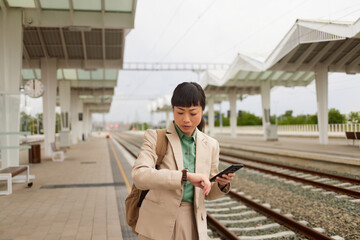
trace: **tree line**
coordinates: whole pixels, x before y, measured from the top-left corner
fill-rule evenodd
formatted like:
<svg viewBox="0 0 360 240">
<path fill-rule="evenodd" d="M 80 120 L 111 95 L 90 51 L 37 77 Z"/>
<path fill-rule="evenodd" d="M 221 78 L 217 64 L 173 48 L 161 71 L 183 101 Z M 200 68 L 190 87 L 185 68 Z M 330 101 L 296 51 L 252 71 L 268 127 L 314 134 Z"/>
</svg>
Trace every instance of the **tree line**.
<svg viewBox="0 0 360 240">
<path fill-rule="evenodd" d="M 279 116 L 272 115 L 270 118 L 271 124 L 286 125 L 316 124 L 318 123 L 317 114 L 301 114 L 293 117 L 293 111 L 288 109 L 285 113 Z M 43 134 L 43 113 L 36 114 L 34 117 L 21 111 L 20 115 L 21 127 L 20 126 L 21 131 L 26 131 L 37 134 L 38 133 Z M 328 124 L 341 124 L 349 122 L 352 123 L 360 123 L 360 116 L 359 112 L 352 112 L 346 116 L 345 114 L 341 114 L 339 110 L 333 108 L 329 110 L 328 115 L 329 119 Z M 237 118 L 237 126 L 262 125 L 262 117 L 256 115 L 246 111 L 239 111 Z M 134 123 L 130 125 L 129 130 L 135 128 L 139 130 L 144 130 L 149 127 L 147 123 Z M 222 122 L 223 126 L 230 126 L 230 118 L 223 113 L 222 114 Z M 60 114 L 56 112 L 56 122 L 55 129 L 56 133 L 60 132 Z M 215 126 L 220 126 L 220 116 L 219 111 L 215 111 Z M 208 122 L 208 114 L 207 112 L 203 115 Z"/>
<path fill-rule="evenodd" d="M 288 109 L 285 113 L 279 116 L 271 115 L 270 120 L 271 124 L 286 125 L 314 124 L 318 124 L 317 114 L 301 114 L 293 117 L 293 111 Z M 347 117 L 345 114 L 341 114 L 339 110 L 333 108 L 328 111 L 328 124 L 341 124 L 349 122 L 354 123 L 360 123 L 360 116 L 359 112 L 351 112 Z M 258 125 L 262 125 L 262 117 L 256 116 L 256 115 L 246 111 L 239 111 L 237 118 L 237 125 L 239 126 Z M 223 113 L 222 114 L 222 122 L 223 126 L 230 126 L 230 118 Z M 218 111 L 215 111 L 215 126 L 220 126 L 220 116 Z M 207 111 L 204 115 L 206 120 L 208 118 L 208 114 Z"/>
<path fill-rule="evenodd" d="M 23 111 L 20 114 L 20 130 L 23 131 L 32 133 L 37 134 L 42 134 L 44 133 L 43 120 L 43 113 L 39 113 L 34 116 L 27 114 Z M 60 114 L 56 112 L 56 120 L 55 129 L 56 133 L 60 132 Z"/>
</svg>

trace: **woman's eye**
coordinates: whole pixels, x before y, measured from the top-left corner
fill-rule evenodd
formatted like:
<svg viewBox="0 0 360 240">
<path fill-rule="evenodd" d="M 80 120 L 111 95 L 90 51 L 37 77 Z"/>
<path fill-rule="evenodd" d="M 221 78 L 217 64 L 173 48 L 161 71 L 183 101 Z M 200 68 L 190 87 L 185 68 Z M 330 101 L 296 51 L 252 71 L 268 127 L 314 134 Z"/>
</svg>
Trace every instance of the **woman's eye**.
<svg viewBox="0 0 360 240">
<path fill-rule="evenodd" d="M 180 115 L 184 114 L 182 112 L 178 112 L 179 116 Z"/>
<path fill-rule="evenodd" d="M 194 113 L 191 113 L 191 116 L 196 116 L 198 114 Z"/>
</svg>

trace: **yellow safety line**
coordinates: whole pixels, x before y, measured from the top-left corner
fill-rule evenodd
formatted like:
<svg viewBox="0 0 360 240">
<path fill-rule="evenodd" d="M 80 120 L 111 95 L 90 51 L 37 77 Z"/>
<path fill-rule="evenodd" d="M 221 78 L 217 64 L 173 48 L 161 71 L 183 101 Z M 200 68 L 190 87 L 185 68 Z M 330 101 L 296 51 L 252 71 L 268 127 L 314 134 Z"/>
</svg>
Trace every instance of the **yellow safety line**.
<svg viewBox="0 0 360 240">
<path fill-rule="evenodd" d="M 111 140 L 109 140 L 111 148 L 113 152 L 113 156 L 114 155 L 121 174 L 123 178 L 128 191 L 129 193 L 131 190 L 131 186 L 127 178 L 124 170 L 122 166 L 116 153 Z"/>
</svg>

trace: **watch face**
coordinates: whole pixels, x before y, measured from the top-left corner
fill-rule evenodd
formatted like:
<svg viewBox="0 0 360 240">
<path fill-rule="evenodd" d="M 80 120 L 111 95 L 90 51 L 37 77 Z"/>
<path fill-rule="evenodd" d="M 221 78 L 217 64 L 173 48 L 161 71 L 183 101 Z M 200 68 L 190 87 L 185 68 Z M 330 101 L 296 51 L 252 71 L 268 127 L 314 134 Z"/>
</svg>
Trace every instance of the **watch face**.
<svg viewBox="0 0 360 240">
<path fill-rule="evenodd" d="M 24 86 L 24 89 L 27 95 L 31 97 L 36 98 L 40 97 L 44 94 L 45 88 L 44 84 L 39 80 L 37 79 L 30 79 L 32 80 L 28 80 Z"/>
</svg>

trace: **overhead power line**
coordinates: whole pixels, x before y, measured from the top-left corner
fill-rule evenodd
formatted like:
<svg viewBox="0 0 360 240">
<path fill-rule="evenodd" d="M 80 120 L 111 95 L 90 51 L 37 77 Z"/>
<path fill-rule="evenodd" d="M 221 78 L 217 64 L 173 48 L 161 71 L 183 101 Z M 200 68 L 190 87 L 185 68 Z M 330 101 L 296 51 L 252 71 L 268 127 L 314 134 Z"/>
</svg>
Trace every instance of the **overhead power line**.
<svg viewBox="0 0 360 240">
<path fill-rule="evenodd" d="M 269 28 L 269 26 L 273 25 L 273 24 L 287 15 L 291 13 L 297 9 L 301 6 L 306 2 L 310 0 L 304 0 L 303 2 L 291 9 L 286 11 L 286 12 L 275 19 L 273 21 L 269 22 L 265 25 L 259 29 L 252 32 L 248 35 L 244 37 L 239 41 L 237 42 L 231 47 L 227 49 L 221 53 L 216 56 L 215 59 L 216 59 L 230 51 L 234 51 L 237 46 L 249 39 L 251 39 L 251 37 L 264 30 Z"/>
<path fill-rule="evenodd" d="M 186 0 L 182 0 L 181 2 L 176 9 L 169 21 L 167 21 L 167 25 L 166 26 L 163 30 L 159 36 L 157 40 L 151 49 L 148 53 L 145 58 L 146 59 L 150 56 L 154 49 L 156 49 L 156 48 L 159 43 L 161 39 L 164 35 L 166 33 L 175 17 L 185 1 Z"/>
<path fill-rule="evenodd" d="M 210 4 L 208 6 L 197 18 L 180 37 L 170 49 L 161 59 L 160 62 L 164 60 L 178 45 L 192 29 L 196 24 L 206 13 L 213 5 L 216 1 L 217 0 L 215 0 Z"/>
</svg>

